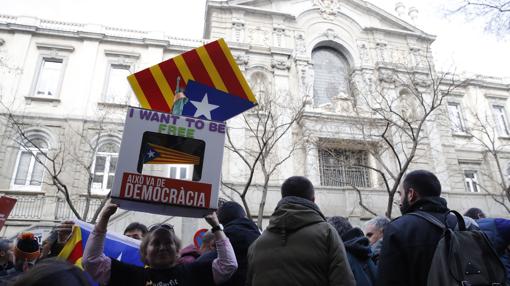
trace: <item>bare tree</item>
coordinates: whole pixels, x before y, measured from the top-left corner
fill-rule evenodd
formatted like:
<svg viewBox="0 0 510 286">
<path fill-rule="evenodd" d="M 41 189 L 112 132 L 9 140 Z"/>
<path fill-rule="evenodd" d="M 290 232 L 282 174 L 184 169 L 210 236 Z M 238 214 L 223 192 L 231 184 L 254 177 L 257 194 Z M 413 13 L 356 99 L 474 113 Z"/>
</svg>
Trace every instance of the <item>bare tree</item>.
<svg viewBox="0 0 510 286">
<path fill-rule="evenodd" d="M 352 133 L 358 137 L 357 144 L 359 148 L 368 152 L 375 160 L 375 165 L 363 164 L 356 162 L 344 162 L 345 165 L 366 169 L 380 179 L 379 186 L 385 190 L 388 196 L 385 215 L 391 219 L 394 202 L 394 198 L 403 177 L 413 162 L 420 156 L 418 148 L 427 138 L 427 126 L 436 118 L 438 109 L 444 108 L 444 99 L 459 87 L 465 85 L 466 81 L 458 80 L 453 74 L 445 73 L 436 73 L 429 59 L 429 53 L 427 50 L 422 61 L 411 64 L 404 63 L 398 64 L 386 64 L 374 70 L 360 70 L 353 73 L 351 79 L 351 90 L 354 95 L 353 106 L 354 120 Z M 343 184 L 353 187 L 358 193 L 361 207 L 373 214 L 375 213 L 363 204 L 360 186 L 350 182 Z"/>
<path fill-rule="evenodd" d="M 481 190 L 489 195 L 495 202 L 504 207 L 506 211 L 510 213 L 510 189 L 506 179 L 504 163 L 504 153 L 510 146 L 503 140 L 501 140 L 501 134 L 509 131 L 506 121 L 501 128 L 504 130 L 498 130 L 497 125 L 492 115 L 486 112 L 475 110 L 470 110 L 469 114 L 469 126 L 465 126 L 463 121 L 457 122 L 454 128 L 464 134 L 468 135 L 481 147 L 483 155 L 483 161 L 487 163 L 488 171 L 482 168 L 479 173 L 482 177 L 482 182 L 473 182 L 476 184 L 473 187 Z"/>
<path fill-rule="evenodd" d="M 504 0 L 460 0 L 458 1 L 453 1 L 452 6 L 448 14 L 452 14 L 463 13 L 469 20 L 480 18 L 484 21 L 486 31 L 502 36 L 507 35 L 510 30 L 510 1 Z"/>
<path fill-rule="evenodd" d="M 239 196 L 249 217 L 252 216 L 246 197 L 250 189 L 254 184 L 254 176 L 260 167 L 263 177 L 261 187 L 262 193 L 262 197 L 259 203 L 257 224 L 261 229 L 262 225 L 263 215 L 270 181 L 275 173 L 291 156 L 299 147 L 298 143 L 290 144 L 290 148 L 279 148 L 279 152 L 275 152 L 278 146 L 286 136 L 292 131 L 292 127 L 302 118 L 304 109 L 304 102 L 301 101 L 293 106 L 289 103 L 285 106 L 269 95 L 258 97 L 258 106 L 251 111 L 242 115 L 245 129 L 248 137 L 253 138 L 243 146 L 236 143 L 231 134 L 232 130 L 228 129 L 227 136 L 226 149 L 236 155 L 243 163 L 247 168 L 248 176 L 241 189 L 237 189 L 234 184 L 222 182 L 222 185 L 234 192 Z"/>
<path fill-rule="evenodd" d="M 28 123 L 24 115 L 15 115 L 6 105 L 2 104 L 5 111 L 2 115 L 6 118 L 7 128 L 13 132 L 12 138 L 18 146 L 31 154 L 37 164 L 43 168 L 45 174 L 39 183 L 43 184 L 47 184 L 56 188 L 58 193 L 62 195 L 74 216 L 78 219 L 95 223 L 99 214 L 109 197 L 109 193 L 101 199 L 99 205 L 90 219 L 89 213 L 91 209 L 91 202 L 95 199 L 92 193 L 94 176 L 93 165 L 96 154 L 100 145 L 100 140 L 104 135 L 112 133 L 105 127 L 106 117 L 106 113 L 96 121 L 91 122 L 93 131 L 91 134 L 87 128 L 88 121 L 83 122 L 82 128 L 78 130 L 74 128 L 71 124 L 66 124 L 73 136 L 60 135 L 58 145 L 50 149 L 42 145 L 38 140 L 33 138 L 27 131 L 30 127 L 35 127 L 36 125 Z M 76 168 L 78 169 L 80 176 L 83 174 L 86 181 L 86 187 L 85 204 L 81 212 L 77 206 L 76 195 L 80 193 L 71 191 L 70 181 L 76 179 L 68 174 Z M 78 142 L 74 141 L 69 137 L 77 138 Z M 49 178 L 49 183 L 44 179 Z"/>
</svg>

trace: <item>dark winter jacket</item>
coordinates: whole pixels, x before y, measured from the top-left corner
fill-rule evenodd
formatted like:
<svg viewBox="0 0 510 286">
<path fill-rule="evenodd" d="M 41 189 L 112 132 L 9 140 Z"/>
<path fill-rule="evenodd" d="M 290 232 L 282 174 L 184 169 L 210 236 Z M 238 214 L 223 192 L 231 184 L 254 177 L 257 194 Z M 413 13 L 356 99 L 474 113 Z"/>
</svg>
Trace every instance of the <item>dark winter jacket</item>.
<svg viewBox="0 0 510 286">
<path fill-rule="evenodd" d="M 245 284 L 247 272 L 247 254 L 250 246 L 260 235 L 260 231 L 254 222 L 247 218 L 238 218 L 229 222 L 224 225 L 224 232 L 229 239 L 234 249 L 234 250 L 238 264 L 238 268 L 230 280 L 221 285 L 236 286 L 244 286 Z"/>
<path fill-rule="evenodd" d="M 372 259 L 372 252 L 370 247 L 368 238 L 365 237 L 363 231 L 358 228 L 353 228 L 341 236 L 346 249 L 348 260 L 356 282 L 356 286 L 370 286 L 375 285 L 376 271 L 376 267 Z"/>
<path fill-rule="evenodd" d="M 229 222 L 224 225 L 224 231 L 233 246 L 238 264 L 238 269 L 229 280 L 221 285 L 236 286 L 243 286 L 245 285 L 247 270 L 247 257 L 248 249 L 253 242 L 260 236 L 260 232 L 255 223 L 247 218 L 238 218 Z M 218 257 L 216 251 L 209 251 L 198 258 L 197 261 L 213 260 Z"/>
<path fill-rule="evenodd" d="M 494 219 L 490 218 L 486 218 L 475 221 L 478 223 L 479 227 L 487 236 L 503 264 L 504 264 L 507 274 L 507 285 L 510 285 L 510 258 L 507 247 L 510 245 L 510 220 L 499 218 Z"/>
<path fill-rule="evenodd" d="M 278 204 L 270 219 L 269 225 L 259 238 L 253 243 L 248 252 L 248 273 L 246 286 L 265 286 L 269 285 L 288 286 L 355 286 L 355 281 L 347 260 L 344 246 L 335 229 L 327 223 L 324 216 L 313 202 L 302 198 L 289 196 L 282 199 Z"/>
<path fill-rule="evenodd" d="M 380 253 L 382 248 L 383 242 L 383 238 L 382 238 L 377 241 L 371 246 L 372 252 L 372 260 L 377 266 L 378 262 Z"/>
<path fill-rule="evenodd" d="M 456 221 L 455 216 L 448 216 L 448 221 L 446 221 L 448 211 L 446 202 L 443 198 L 437 197 L 426 197 L 421 199 L 411 206 L 409 212 L 406 214 L 394 220 L 384 229 L 383 244 L 378 263 L 378 275 L 377 280 L 379 286 L 425 286 L 432 259 L 437 245 L 442 235 L 442 230 L 421 218 L 416 216 L 410 215 L 409 213 L 418 210 L 427 212 L 434 216 L 451 227 L 455 227 Z"/>
</svg>

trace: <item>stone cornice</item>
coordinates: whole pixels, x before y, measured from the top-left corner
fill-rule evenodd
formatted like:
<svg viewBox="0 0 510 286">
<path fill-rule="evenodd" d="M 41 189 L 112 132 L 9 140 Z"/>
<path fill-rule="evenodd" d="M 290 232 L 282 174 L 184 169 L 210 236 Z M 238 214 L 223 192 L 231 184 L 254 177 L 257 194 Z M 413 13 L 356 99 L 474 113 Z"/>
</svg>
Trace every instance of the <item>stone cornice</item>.
<svg viewBox="0 0 510 286">
<path fill-rule="evenodd" d="M 295 20 L 295 16 L 291 14 L 272 10 L 268 9 L 259 8 L 242 5 L 234 5 L 223 2 L 208 2 L 207 7 L 207 11 L 211 8 L 226 9 L 231 8 L 229 9 L 241 10 L 254 13 L 267 15 L 282 16 L 285 18 L 292 19 L 290 20 Z"/>
<path fill-rule="evenodd" d="M 432 43 L 436 38 L 436 36 L 424 33 L 425 32 L 418 33 L 418 32 L 399 30 L 386 28 L 372 27 L 367 27 L 363 30 L 367 32 L 371 32 L 373 31 L 386 33 L 395 35 L 404 36 L 413 36 L 421 38 L 426 40 L 430 43 Z"/>
<path fill-rule="evenodd" d="M 84 39 L 96 40 L 100 41 L 159 46 L 172 49 L 181 47 L 185 50 L 201 45 L 205 42 L 203 39 L 191 39 L 179 38 L 155 32 L 119 28 L 92 24 L 85 24 L 48 20 L 31 17 L 17 17 L 6 15 L 0 15 L 0 30 L 19 32 L 26 32 L 35 34 Z"/>
</svg>

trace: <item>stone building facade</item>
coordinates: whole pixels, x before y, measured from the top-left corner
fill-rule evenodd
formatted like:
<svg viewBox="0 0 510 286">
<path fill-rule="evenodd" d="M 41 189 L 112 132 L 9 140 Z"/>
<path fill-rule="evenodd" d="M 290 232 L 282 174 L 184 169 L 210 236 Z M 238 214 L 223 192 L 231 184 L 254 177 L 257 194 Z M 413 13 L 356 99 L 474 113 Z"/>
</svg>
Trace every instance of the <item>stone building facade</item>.
<svg viewBox="0 0 510 286">
<path fill-rule="evenodd" d="M 36 161 L 47 160 L 40 151 L 47 150 L 61 160 L 61 178 L 69 188 L 78 211 L 83 212 L 87 197 L 91 197 L 89 219 L 109 189 L 116 163 L 126 107 L 137 103 L 125 80 L 125 76 L 217 38 L 225 38 L 256 95 L 273 97 L 284 102 L 305 102 L 302 118 L 275 148 L 275 156 L 306 140 L 305 148 L 297 149 L 271 177 L 264 216 L 269 215 L 279 199 L 279 185 L 290 175 L 306 175 L 317 188 L 317 202 L 326 215 L 347 215 L 357 224 L 373 216 L 359 205 L 359 195 L 352 186 L 360 190 L 365 205 L 375 213 L 384 214 L 387 197 L 381 178 L 373 172 L 345 163 L 354 161 L 375 168 L 381 167 L 363 143 L 364 138 L 352 128 L 359 116 L 351 111 L 356 96 L 350 82 L 365 73 L 377 73 L 376 85 L 385 85 L 396 64 L 435 73 L 429 48 L 435 37 L 373 5 L 361 0 L 330 1 L 322 0 L 209 0 L 206 7 L 204 39 L 197 40 L 176 38 L 158 33 L 75 23 L 66 23 L 28 17 L 0 16 L 0 98 L 2 102 L 0 193 L 18 198 L 18 202 L 0 236 L 11 236 L 22 229 L 35 228 L 45 236 L 48 227 L 60 220 L 74 217 L 63 197 L 51 183 L 51 175 Z M 491 216 L 508 216 L 507 210 L 495 201 L 507 198 L 488 194 L 508 180 L 510 156 L 506 144 L 510 137 L 507 115 L 510 81 L 498 78 L 462 75 L 469 83 L 450 93 L 432 120 L 427 121 L 424 128 L 425 136 L 409 169 L 425 168 L 437 173 L 443 185 L 444 196 L 452 208 L 462 211 L 474 206 L 482 208 Z M 121 231 L 130 221 L 142 221 L 148 224 L 165 220 L 172 222 L 185 241 L 203 223 L 193 219 L 166 217 L 120 211 L 114 219 L 111 229 Z M 222 181 L 234 187 L 241 187 L 247 178 L 247 170 L 233 152 L 225 151 Z M 253 143 L 242 120 L 239 116 L 228 123 L 240 145 Z M 262 175 L 257 170 L 254 185 L 247 198 L 253 213 L 261 199 Z M 180 165 L 157 171 L 185 179 L 190 171 Z M 484 126 L 493 139 L 499 160 L 494 160 L 482 131 Z M 8 115 L 13 117 L 34 146 L 23 141 Z M 389 84 L 390 94 L 402 95 L 403 91 Z M 392 170 L 397 168 L 391 157 L 384 157 Z M 91 178 L 91 196 L 86 195 L 89 173 Z M 223 189 L 224 196 L 236 196 L 227 189 Z M 328 153 L 319 142 L 328 142 Z"/>
</svg>

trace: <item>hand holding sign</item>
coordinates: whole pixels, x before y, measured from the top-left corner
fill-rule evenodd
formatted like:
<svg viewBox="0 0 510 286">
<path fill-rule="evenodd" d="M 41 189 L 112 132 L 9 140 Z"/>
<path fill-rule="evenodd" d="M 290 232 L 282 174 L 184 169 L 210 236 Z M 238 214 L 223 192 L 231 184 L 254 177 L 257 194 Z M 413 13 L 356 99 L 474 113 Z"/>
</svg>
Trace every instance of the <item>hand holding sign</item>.
<svg viewBox="0 0 510 286">
<path fill-rule="evenodd" d="M 209 214 L 204 217 L 207 222 L 211 227 L 215 227 L 219 225 L 220 224 L 218 218 L 216 214 L 216 212 L 212 212 L 214 213 Z"/>
</svg>

